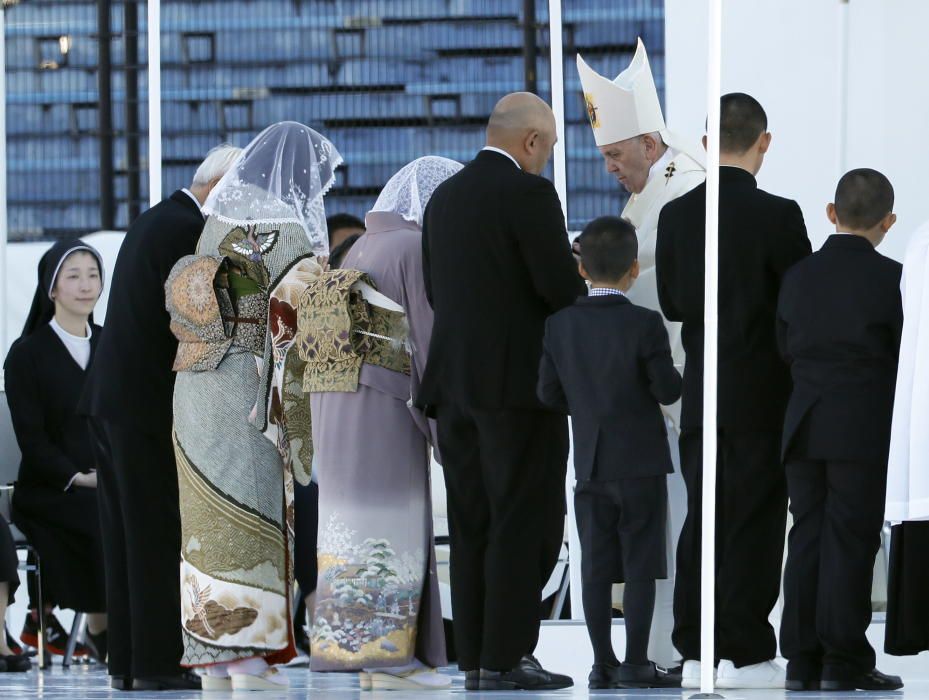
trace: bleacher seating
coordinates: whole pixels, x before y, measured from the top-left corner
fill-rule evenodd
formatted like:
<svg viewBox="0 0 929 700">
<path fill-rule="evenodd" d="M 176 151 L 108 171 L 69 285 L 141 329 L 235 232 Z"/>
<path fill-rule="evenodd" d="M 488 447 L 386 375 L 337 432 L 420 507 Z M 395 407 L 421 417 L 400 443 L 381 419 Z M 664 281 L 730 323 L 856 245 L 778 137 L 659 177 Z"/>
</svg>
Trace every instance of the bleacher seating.
<svg viewBox="0 0 929 700">
<path fill-rule="evenodd" d="M 305 121 L 331 137 L 346 158 L 346 166 L 326 208 L 363 214 L 386 179 L 410 159 L 430 152 L 467 161 L 482 144 L 484 123 L 496 99 L 504 93 L 524 88 L 522 0 L 162 0 L 162 118 L 165 192 L 186 184 L 205 150 L 224 140 L 243 145 L 260 129 L 283 118 Z M 6 8 L 8 157 L 10 233 L 13 240 L 98 228 L 99 171 L 96 3 L 91 0 L 30 0 Z M 564 16 L 569 215 L 573 229 L 595 215 L 618 211 L 625 196 L 604 169 L 586 122 L 586 113 L 573 63 L 575 50 L 605 74 L 615 73 L 629 61 L 637 35 L 646 40 L 659 92 L 663 93 L 663 0 L 564 0 Z M 114 3 L 112 14 L 114 160 L 118 226 L 127 226 L 126 188 L 125 83 L 122 3 Z M 539 94 L 549 97 L 547 1 L 536 0 Z M 147 74 L 140 72 L 140 153 L 144 170 L 147 157 Z M 145 4 L 140 4 L 140 58 L 146 61 Z M 57 48 L 59 36 L 69 37 L 66 56 Z M 143 200 L 148 187 L 143 172 Z"/>
</svg>

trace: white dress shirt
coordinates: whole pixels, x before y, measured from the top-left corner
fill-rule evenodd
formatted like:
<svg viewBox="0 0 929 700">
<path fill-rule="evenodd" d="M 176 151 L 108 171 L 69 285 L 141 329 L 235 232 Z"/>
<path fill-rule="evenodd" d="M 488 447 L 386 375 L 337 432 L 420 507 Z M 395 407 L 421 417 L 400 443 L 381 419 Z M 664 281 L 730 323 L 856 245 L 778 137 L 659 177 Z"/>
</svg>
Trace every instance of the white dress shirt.
<svg viewBox="0 0 929 700">
<path fill-rule="evenodd" d="M 502 155 L 506 157 L 510 160 L 515 164 L 517 168 L 522 169 L 517 160 L 509 153 L 502 149 L 496 147 L 490 146 L 485 146 L 480 150 L 494 152 Z"/>
<path fill-rule="evenodd" d="M 196 196 L 187 188 L 181 188 L 181 191 L 190 197 L 195 204 L 198 209 L 202 212 L 202 208 L 200 203 Z"/>
</svg>

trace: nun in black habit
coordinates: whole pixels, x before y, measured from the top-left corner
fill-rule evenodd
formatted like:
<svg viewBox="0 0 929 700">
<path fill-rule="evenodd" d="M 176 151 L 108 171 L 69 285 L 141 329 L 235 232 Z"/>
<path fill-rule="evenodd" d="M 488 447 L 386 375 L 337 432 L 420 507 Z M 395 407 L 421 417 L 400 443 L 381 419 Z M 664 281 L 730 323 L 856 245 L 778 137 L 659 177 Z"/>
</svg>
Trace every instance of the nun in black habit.
<svg viewBox="0 0 929 700">
<path fill-rule="evenodd" d="M 11 348 L 4 365 L 7 401 L 22 457 L 13 499 L 12 518 L 38 552 L 43 572 L 44 603 L 47 609 L 57 606 L 89 613 L 88 628 L 93 654 L 105 659 L 106 606 L 94 460 L 86 418 L 77 414 L 77 407 L 102 329 L 92 321 L 92 311 L 103 289 L 103 264 L 99 252 L 80 240 L 58 242 L 42 256 L 38 269 L 38 285 L 23 332 Z M 48 617 L 47 648 L 53 653 L 63 653 L 67 635 L 54 617 Z M 36 609 L 30 611 L 20 638 L 31 646 L 37 645 Z M 33 590 L 32 606 L 39 605 Z"/>
</svg>

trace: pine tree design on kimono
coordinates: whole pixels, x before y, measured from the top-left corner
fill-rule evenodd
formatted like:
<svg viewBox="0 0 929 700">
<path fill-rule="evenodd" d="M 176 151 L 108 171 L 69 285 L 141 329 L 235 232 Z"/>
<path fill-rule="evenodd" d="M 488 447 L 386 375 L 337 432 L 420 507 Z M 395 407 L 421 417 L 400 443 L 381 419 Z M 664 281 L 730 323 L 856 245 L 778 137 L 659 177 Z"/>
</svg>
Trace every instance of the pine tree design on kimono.
<svg viewBox="0 0 929 700">
<path fill-rule="evenodd" d="M 401 651 L 399 647 L 387 637 L 398 632 L 407 637 L 415 627 L 417 610 L 422 582 L 423 554 L 419 551 L 398 556 L 387 539 L 370 537 L 358 544 L 354 544 L 355 531 L 351 530 L 333 512 L 319 544 L 322 579 L 317 602 L 317 618 L 314 627 L 314 641 L 322 652 L 334 645 L 352 654 L 357 654 L 368 644 L 378 641 L 379 648 L 388 653 Z"/>
</svg>

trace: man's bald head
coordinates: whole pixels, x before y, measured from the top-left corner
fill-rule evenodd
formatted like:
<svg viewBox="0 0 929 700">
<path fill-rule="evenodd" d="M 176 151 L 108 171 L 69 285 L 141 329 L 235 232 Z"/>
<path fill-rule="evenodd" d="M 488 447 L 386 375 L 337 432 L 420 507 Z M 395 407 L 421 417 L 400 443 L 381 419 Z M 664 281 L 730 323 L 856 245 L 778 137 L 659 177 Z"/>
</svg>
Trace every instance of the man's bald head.
<svg viewBox="0 0 929 700">
<path fill-rule="evenodd" d="M 552 149 L 557 138 L 555 120 L 551 107 L 536 95 L 526 92 L 517 92 L 506 95 L 497 102 L 490 117 L 486 132 L 486 145 L 502 149 L 514 157 L 524 170 L 537 174 L 541 173 L 550 157 Z"/>
</svg>

